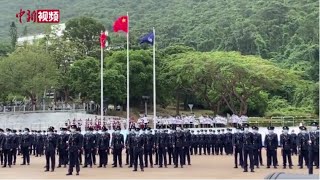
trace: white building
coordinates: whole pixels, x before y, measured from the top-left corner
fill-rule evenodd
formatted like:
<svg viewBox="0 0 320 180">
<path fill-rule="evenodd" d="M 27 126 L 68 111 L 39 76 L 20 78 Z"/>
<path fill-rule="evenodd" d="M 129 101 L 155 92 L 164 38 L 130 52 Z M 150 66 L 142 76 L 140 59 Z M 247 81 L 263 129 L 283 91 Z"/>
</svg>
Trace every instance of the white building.
<svg viewBox="0 0 320 180">
<path fill-rule="evenodd" d="M 45 34 L 39 34 L 37 35 L 29 36 L 19 37 L 17 40 L 17 45 L 23 45 L 24 43 L 31 44 L 35 43 L 36 41 L 40 39 L 45 38 Z M 59 37 L 63 35 L 63 31 L 64 31 L 66 26 L 65 26 L 64 22 L 63 24 L 53 25 L 51 27 L 51 33 L 54 34 Z"/>
</svg>

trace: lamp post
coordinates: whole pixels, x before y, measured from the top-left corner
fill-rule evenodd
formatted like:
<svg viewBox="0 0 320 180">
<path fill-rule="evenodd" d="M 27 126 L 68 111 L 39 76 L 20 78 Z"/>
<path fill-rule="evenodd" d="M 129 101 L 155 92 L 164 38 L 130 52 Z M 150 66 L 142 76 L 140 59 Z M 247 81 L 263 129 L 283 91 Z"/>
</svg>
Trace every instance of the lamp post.
<svg viewBox="0 0 320 180">
<path fill-rule="evenodd" d="M 147 115 L 147 103 L 150 98 L 150 96 L 142 96 L 143 101 L 144 99 L 145 107 L 145 115 Z"/>
</svg>

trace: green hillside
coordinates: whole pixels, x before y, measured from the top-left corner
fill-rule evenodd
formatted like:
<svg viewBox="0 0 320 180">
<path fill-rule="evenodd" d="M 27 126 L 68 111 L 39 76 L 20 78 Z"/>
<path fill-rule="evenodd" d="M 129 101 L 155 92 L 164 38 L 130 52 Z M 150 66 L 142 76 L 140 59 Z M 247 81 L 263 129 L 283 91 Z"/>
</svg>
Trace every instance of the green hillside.
<svg viewBox="0 0 320 180">
<path fill-rule="evenodd" d="M 276 52 L 282 51 L 285 56 L 285 46 L 298 41 L 305 41 L 309 43 L 318 43 L 318 27 L 317 27 L 319 16 L 317 0 L 282 0 L 284 1 L 274 0 L 265 1 L 259 0 L 245 0 L 241 1 L 235 0 L 147 0 L 96 0 L 92 1 L 82 0 L 63 0 L 59 1 L 43 0 L 39 1 L 23 0 L 3 0 L 0 10 L 0 37 L 8 39 L 10 21 L 17 21 L 15 15 L 20 8 L 33 10 L 36 9 L 46 8 L 50 9 L 57 8 L 61 10 L 61 19 L 63 23 L 73 17 L 82 16 L 88 16 L 97 19 L 105 25 L 107 29 L 111 30 L 112 23 L 117 16 L 125 14 L 129 11 L 130 19 L 130 26 L 134 36 L 137 36 L 144 32 L 149 31 L 154 26 L 160 40 L 159 47 L 165 47 L 173 43 L 185 43 L 192 46 L 201 51 L 209 51 L 214 49 L 225 50 L 238 50 L 246 54 L 260 54 L 264 57 L 270 57 Z M 44 25 L 38 25 L 31 23 L 25 23 L 18 26 L 21 35 L 25 25 L 29 27 L 29 34 L 44 31 Z"/>
<path fill-rule="evenodd" d="M 227 107 L 228 103 L 221 103 L 235 101 L 234 106 L 241 106 L 243 99 L 233 100 L 234 94 L 230 89 L 230 101 L 218 96 L 224 93 L 224 84 L 215 84 L 222 76 L 228 82 L 237 81 L 235 78 L 242 75 L 241 84 L 229 84 L 232 90 L 242 94 L 248 89 L 254 91 L 245 99 L 249 109 L 244 110 L 253 114 L 280 113 L 291 114 L 300 109 L 308 113 L 318 111 L 319 97 L 318 93 L 319 67 L 319 5 L 317 0 L 181 0 L 62 0 L 58 1 L 46 0 L 37 1 L 25 0 L 3 0 L 0 9 L 0 57 L 11 51 L 6 46 L 10 41 L 9 31 L 11 22 L 15 21 L 18 29 L 18 36 L 25 34 L 31 35 L 45 32 L 48 26 L 44 24 L 26 23 L 20 24 L 15 15 L 21 8 L 25 10 L 46 9 L 61 9 L 61 23 L 68 22 L 72 19 L 76 22 L 84 17 L 90 17 L 97 21 L 96 25 L 101 27 L 100 23 L 112 33 L 112 24 L 117 17 L 129 13 L 130 20 L 130 42 L 132 51 L 131 66 L 134 79 L 130 82 L 135 89 L 130 94 L 132 102 L 140 103 L 141 95 L 152 92 L 150 55 L 147 46 L 138 46 L 138 38 L 155 27 L 156 35 L 159 78 L 159 103 L 179 106 L 183 102 L 185 106 L 188 100 L 198 102 L 201 107 L 215 109 L 225 112 L 220 106 Z M 88 99 L 99 99 L 99 93 L 90 91 L 94 88 L 99 89 L 96 77 L 98 73 L 96 69 L 99 65 L 95 62 L 99 57 L 98 32 L 96 42 L 85 42 L 92 47 L 92 54 L 74 53 L 80 52 L 81 46 L 73 39 L 71 44 L 67 42 L 57 42 L 48 49 L 53 50 L 47 60 L 53 59 L 60 68 L 61 57 L 69 56 L 76 62 L 68 75 L 69 81 L 65 79 L 58 83 L 61 91 L 73 90 L 70 96 L 75 97 L 78 92 Z M 109 83 L 107 92 L 117 90 L 109 97 L 110 101 L 125 103 L 125 70 L 119 67 L 125 67 L 125 51 L 111 51 L 106 66 L 111 69 L 105 72 Z M 111 44 L 124 43 L 121 36 L 111 33 Z M 15 57 L 4 58 L 9 67 L 11 58 L 17 60 L 25 58 L 18 51 Z M 78 76 L 88 67 L 91 71 L 83 78 Z M 192 65 L 193 69 L 188 70 L 198 76 L 191 75 L 184 71 Z M 31 58 L 42 51 L 30 53 L 26 57 Z M 55 52 L 59 46 L 65 47 L 62 52 Z M 205 83 L 212 83 L 210 88 L 215 92 L 210 92 Z M 88 90 L 83 88 L 85 80 L 87 84 Z M 44 48 L 43 44 L 36 48 Z M 87 79 L 91 74 L 93 79 Z M 11 87 L 6 87 L 10 93 Z M 220 69 L 213 70 L 218 67 L 224 67 Z M 66 25 L 72 26 L 72 22 Z M 147 85 L 141 86 L 141 82 Z M 220 72 L 221 77 L 217 76 Z M 2 95 L 6 98 L 7 94 Z"/>
</svg>

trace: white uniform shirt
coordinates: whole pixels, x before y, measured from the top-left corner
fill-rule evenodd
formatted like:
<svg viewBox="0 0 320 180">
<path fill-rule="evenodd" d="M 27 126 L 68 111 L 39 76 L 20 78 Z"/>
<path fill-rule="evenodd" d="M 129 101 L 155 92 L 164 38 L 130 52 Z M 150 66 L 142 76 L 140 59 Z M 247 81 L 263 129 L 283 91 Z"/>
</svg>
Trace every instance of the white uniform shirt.
<svg viewBox="0 0 320 180">
<path fill-rule="evenodd" d="M 244 115 L 243 114 L 240 118 L 242 123 L 240 124 L 244 123 L 247 123 L 248 121 L 248 117 Z"/>
<path fill-rule="evenodd" d="M 205 117 L 201 116 L 199 118 L 199 122 L 200 124 L 204 124 L 205 119 L 203 118 Z"/>
</svg>

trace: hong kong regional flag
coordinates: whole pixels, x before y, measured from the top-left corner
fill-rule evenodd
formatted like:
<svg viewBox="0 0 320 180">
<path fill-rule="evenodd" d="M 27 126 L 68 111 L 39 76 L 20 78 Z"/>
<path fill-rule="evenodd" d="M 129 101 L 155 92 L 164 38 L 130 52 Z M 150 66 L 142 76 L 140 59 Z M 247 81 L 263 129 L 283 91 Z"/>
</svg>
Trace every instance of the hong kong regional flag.
<svg viewBox="0 0 320 180">
<path fill-rule="evenodd" d="M 106 46 L 107 38 L 108 38 L 105 32 L 101 31 L 100 38 L 100 42 L 101 48 L 105 48 Z"/>
<path fill-rule="evenodd" d="M 123 31 L 127 33 L 128 33 L 128 16 L 122 16 L 120 17 L 114 22 L 113 27 L 114 32 Z"/>
</svg>

